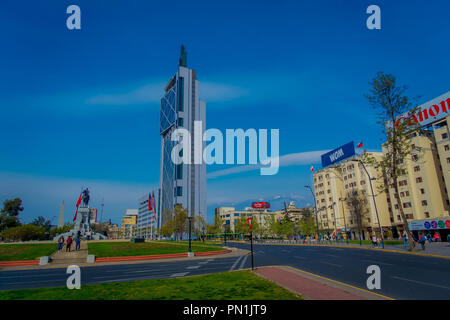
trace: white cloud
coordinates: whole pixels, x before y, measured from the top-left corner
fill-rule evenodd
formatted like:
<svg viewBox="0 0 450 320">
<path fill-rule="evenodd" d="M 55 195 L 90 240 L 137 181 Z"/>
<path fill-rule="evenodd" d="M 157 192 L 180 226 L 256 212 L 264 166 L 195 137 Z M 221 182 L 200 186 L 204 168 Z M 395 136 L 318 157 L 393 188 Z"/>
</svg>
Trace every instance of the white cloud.
<svg viewBox="0 0 450 320">
<path fill-rule="evenodd" d="M 289 154 L 279 157 L 279 166 L 281 167 L 285 166 L 302 165 L 307 165 L 320 162 L 321 158 L 320 156 L 331 150 L 323 150 L 321 151 L 313 151 Z M 207 178 L 210 179 L 233 174 L 255 170 L 259 169 L 262 167 L 259 163 L 255 165 L 247 165 L 235 167 L 227 169 L 219 170 L 211 172 L 207 174 Z"/>
<path fill-rule="evenodd" d="M 120 93 L 111 93 L 95 95 L 87 99 L 85 103 L 92 105 L 125 105 L 142 104 L 159 103 L 162 96 L 163 96 L 166 82 L 156 81 L 143 86 L 138 86 L 134 89 Z M 207 102 L 224 101 L 232 100 L 243 96 L 247 94 L 246 90 L 236 86 L 211 82 L 200 82 L 200 97 Z"/>
</svg>

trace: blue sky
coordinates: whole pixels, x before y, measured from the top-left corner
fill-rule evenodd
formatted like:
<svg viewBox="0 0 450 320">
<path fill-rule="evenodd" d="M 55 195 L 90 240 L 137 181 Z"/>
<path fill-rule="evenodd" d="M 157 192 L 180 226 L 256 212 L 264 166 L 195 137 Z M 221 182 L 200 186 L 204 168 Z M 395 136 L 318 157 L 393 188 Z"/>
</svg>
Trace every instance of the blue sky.
<svg viewBox="0 0 450 320">
<path fill-rule="evenodd" d="M 188 52 L 188 66 L 196 70 L 200 83 L 200 94 L 207 103 L 207 128 L 280 128 L 280 155 L 289 156 L 276 176 L 260 176 L 258 170 L 218 174 L 213 171 L 228 169 L 234 166 L 208 166 L 208 218 L 212 217 L 214 207 L 220 205 L 244 205 L 258 199 L 271 200 L 280 197 L 295 200 L 299 207 L 313 202 L 303 185 L 311 183 L 310 165 L 318 162 L 320 151 L 328 150 L 352 140 L 363 141 L 368 150 L 380 150 L 382 135 L 373 111 L 363 96 L 369 89 L 368 83 L 380 70 L 394 74 L 400 83 L 407 85 L 410 96 L 421 95 L 420 104 L 449 91 L 450 53 L 448 16 L 450 2 L 442 1 L 305 1 L 68 1 L 24 2 L 5 0 L 0 13 L 0 107 L 2 118 L 0 129 L 0 201 L 17 196 L 24 200 L 23 221 L 31 221 L 34 216 L 41 215 L 51 218 L 58 215 L 61 202 L 66 202 L 66 221 L 70 219 L 81 186 L 90 187 L 93 205 L 98 206 L 104 198 L 104 217 L 118 223 L 125 209 L 137 207 L 137 198 L 157 186 L 159 178 L 159 101 L 165 84 L 176 71 L 180 45 L 184 43 Z M 66 8 L 73 3 L 81 7 L 82 30 L 71 31 L 66 28 Z M 381 7 L 381 30 L 367 30 L 365 9 L 373 3 Z"/>
</svg>

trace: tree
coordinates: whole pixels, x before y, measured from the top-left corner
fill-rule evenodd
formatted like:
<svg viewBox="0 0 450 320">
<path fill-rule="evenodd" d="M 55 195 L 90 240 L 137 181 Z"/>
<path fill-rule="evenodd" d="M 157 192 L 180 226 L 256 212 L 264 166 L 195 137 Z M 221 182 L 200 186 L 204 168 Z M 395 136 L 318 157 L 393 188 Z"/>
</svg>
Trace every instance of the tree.
<svg viewBox="0 0 450 320">
<path fill-rule="evenodd" d="M 300 232 L 304 235 L 314 234 L 316 231 L 315 218 L 313 213 L 311 209 L 309 208 L 305 208 L 302 210 L 302 214 L 300 219 L 297 224 L 298 225 L 297 227 Z"/>
<path fill-rule="evenodd" d="M 20 226 L 12 227 L 5 230 L 1 234 L 4 239 L 16 241 L 43 240 L 45 236 L 46 232 L 45 228 L 41 226 L 37 226 L 32 224 L 27 224 Z"/>
<path fill-rule="evenodd" d="M 53 228 L 49 230 L 50 234 L 50 239 L 52 239 L 57 235 L 62 234 L 66 232 L 71 230 L 75 224 L 66 222 L 62 227 Z M 99 232 L 94 229 L 94 227 L 98 224 L 94 224 L 93 223 L 92 228 L 95 232 Z"/>
<path fill-rule="evenodd" d="M 408 135 L 412 132 L 420 129 L 419 123 L 415 117 L 417 107 L 413 108 L 413 104 L 410 99 L 405 95 L 406 87 L 397 85 L 394 75 L 378 72 L 376 77 L 370 83 L 371 87 L 370 92 L 366 97 L 374 109 L 377 110 L 377 123 L 381 124 L 387 141 L 382 145 L 385 149 L 384 155 L 380 161 L 369 158 L 365 161 L 375 164 L 376 167 L 381 167 L 384 177 L 379 178 L 386 178 L 386 185 L 394 188 L 394 198 L 398 205 L 404 228 L 408 235 L 409 250 L 413 250 L 413 242 L 411 233 L 409 229 L 407 219 L 404 213 L 403 206 L 398 189 L 398 178 L 406 174 L 406 162 L 410 155 L 411 151 L 411 147 L 408 141 Z M 409 117 L 399 117 L 407 112 Z"/>
<path fill-rule="evenodd" d="M 24 209 L 22 206 L 22 201 L 19 197 L 11 200 L 5 200 L 3 204 L 4 205 L 0 212 L 0 232 L 9 228 L 20 226 L 20 221 L 18 216 L 20 211 L 23 211 Z"/>
<path fill-rule="evenodd" d="M 349 209 L 350 214 L 355 218 L 358 226 L 359 237 L 360 241 L 362 238 L 361 233 L 364 223 L 367 218 L 368 213 L 367 204 L 367 200 L 364 196 L 361 191 L 356 190 L 352 190 L 347 193 L 345 200 L 346 204 Z"/>
<path fill-rule="evenodd" d="M 221 218 L 220 215 L 215 215 L 213 229 L 213 233 L 217 234 L 225 232 L 224 231 L 224 219 Z"/>
<path fill-rule="evenodd" d="M 180 239 L 187 225 L 187 209 L 184 209 L 180 204 L 175 207 L 173 211 L 166 209 L 163 214 L 165 222 L 161 228 L 161 233 L 166 236 L 170 236 L 174 234 L 178 235 L 178 239 Z"/>
<path fill-rule="evenodd" d="M 47 220 L 42 216 L 38 216 L 40 217 L 35 218 L 31 224 L 38 226 L 44 227 L 47 232 L 50 228 L 51 224 L 51 220 Z"/>
<path fill-rule="evenodd" d="M 235 231 L 239 233 L 248 234 L 250 234 L 250 228 L 248 222 L 248 217 L 242 215 L 236 220 L 235 227 Z M 253 234 L 258 234 L 260 231 L 260 226 L 257 220 L 258 219 L 253 218 L 252 224 L 252 228 Z"/>
</svg>

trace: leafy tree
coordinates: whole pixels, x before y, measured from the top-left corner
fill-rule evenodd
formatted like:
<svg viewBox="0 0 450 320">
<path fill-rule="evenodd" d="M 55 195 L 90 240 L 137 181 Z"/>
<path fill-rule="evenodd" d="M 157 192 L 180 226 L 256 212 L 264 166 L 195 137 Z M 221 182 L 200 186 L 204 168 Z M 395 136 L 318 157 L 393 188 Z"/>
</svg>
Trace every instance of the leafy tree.
<svg viewBox="0 0 450 320">
<path fill-rule="evenodd" d="M 358 226 L 359 238 L 362 239 L 361 232 L 362 228 L 366 225 L 365 221 L 366 221 L 368 214 L 367 204 L 368 202 L 360 190 L 354 190 L 347 193 L 345 200 L 350 213 L 356 220 Z"/>
<path fill-rule="evenodd" d="M 315 233 L 316 231 L 315 217 L 311 209 L 309 208 L 304 208 L 302 211 L 302 215 L 300 219 L 297 224 L 297 227 L 301 234 L 306 235 L 310 235 Z"/>
<path fill-rule="evenodd" d="M 268 235 L 272 237 L 276 237 L 279 233 L 279 224 L 274 215 L 270 215 L 270 217 L 266 220 L 267 230 Z"/>
<path fill-rule="evenodd" d="M 3 207 L 0 211 L 0 232 L 9 228 L 15 227 L 20 225 L 20 221 L 18 216 L 20 211 L 23 211 L 24 209 L 22 206 L 22 201 L 19 197 L 11 200 L 4 200 Z"/>
<path fill-rule="evenodd" d="M 37 226 L 32 224 L 28 224 L 20 226 L 12 227 L 7 229 L 2 232 L 2 238 L 9 240 L 17 241 L 42 240 L 45 238 L 46 232 L 45 228 L 41 226 Z"/>
<path fill-rule="evenodd" d="M 74 224 L 69 223 L 65 223 L 62 227 L 53 228 L 49 230 L 50 234 L 50 239 L 52 239 L 57 235 L 62 234 L 66 232 L 71 230 L 73 228 Z M 92 226 L 94 231 L 97 232 L 99 232 L 94 230 L 94 226 L 97 224 L 93 224 Z"/>
<path fill-rule="evenodd" d="M 187 209 L 184 209 L 181 205 L 177 205 L 173 211 L 166 209 L 163 214 L 165 223 L 161 228 L 162 234 L 166 236 L 170 236 L 174 234 L 179 236 L 176 238 L 180 239 L 183 233 L 187 228 Z"/>
<path fill-rule="evenodd" d="M 220 215 L 215 215 L 214 223 L 213 228 L 213 233 L 217 234 L 225 232 L 224 231 L 224 219 L 221 218 Z"/>
<path fill-rule="evenodd" d="M 235 231 L 239 233 L 248 234 L 250 234 L 250 228 L 248 222 L 248 217 L 244 216 L 241 215 L 237 220 L 235 226 Z M 253 236 L 254 235 L 256 235 L 260 233 L 260 226 L 257 220 L 258 219 L 253 218 L 252 225 Z"/>
<path fill-rule="evenodd" d="M 371 87 L 370 92 L 366 97 L 371 105 L 377 112 L 377 121 L 382 127 L 383 132 L 386 137 L 386 141 L 383 145 L 385 151 L 380 162 L 373 159 L 365 159 L 369 162 L 374 163 L 376 167 L 380 167 L 385 179 L 387 186 L 393 187 L 394 191 L 394 200 L 398 205 L 404 228 L 408 235 L 408 239 L 410 250 L 413 250 L 413 240 L 403 208 L 401 198 L 399 197 L 398 184 L 399 177 L 406 175 L 406 161 L 410 159 L 411 147 L 408 141 L 408 135 L 413 131 L 419 130 L 419 124 L 415 116 L 417 109 L 408 97 L 405 95 L 406 87 L 397 85 L 395 77 L 391 74 L 378 72 L 376 77 L 370 83 Z M 407 112 L 409 117 L 403 119 L 399 116 Z"/>
<path fill-rule="evenodd" d="M 51 224 L 51 220 L 47 220 L 42 216 L 38 216 L 40 217 L 35 218 L 31 224 L 38 226 L 44 227 L 47 232 L 50 228 Z"/>
</svg>

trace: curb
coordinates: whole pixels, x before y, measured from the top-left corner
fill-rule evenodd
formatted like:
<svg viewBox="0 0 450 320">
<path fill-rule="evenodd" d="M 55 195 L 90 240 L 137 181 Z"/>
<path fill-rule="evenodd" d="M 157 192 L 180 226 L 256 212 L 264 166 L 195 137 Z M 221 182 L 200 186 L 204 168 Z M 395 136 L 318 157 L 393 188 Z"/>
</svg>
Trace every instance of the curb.
<svg viewBox="0 0 450 320">
<path fill-rule="evenodd" d="M 95 263 L 106 262 L 132 261 L 146 260 L 161 259 L 173 258 L 188 257 L 188 252 L 184 253 L 168 254 L 157 255 L 135 256 L 113 257 L 109 257 L 97 258 L 96 256 Z M 196 256 L 208 256 L 213 255 L 224 254 L 232 252 L 232 250 L 219 250 L 221 251 L 198 252 L 193 255 Z"/>
<path fill-rule="evenodd" d="M 39 265 L 40 261 L 41 260 L 25 260 L 23 261 L 0 261 L 0 267 L 21 266 L 30 266 Z"/>
</svg>

